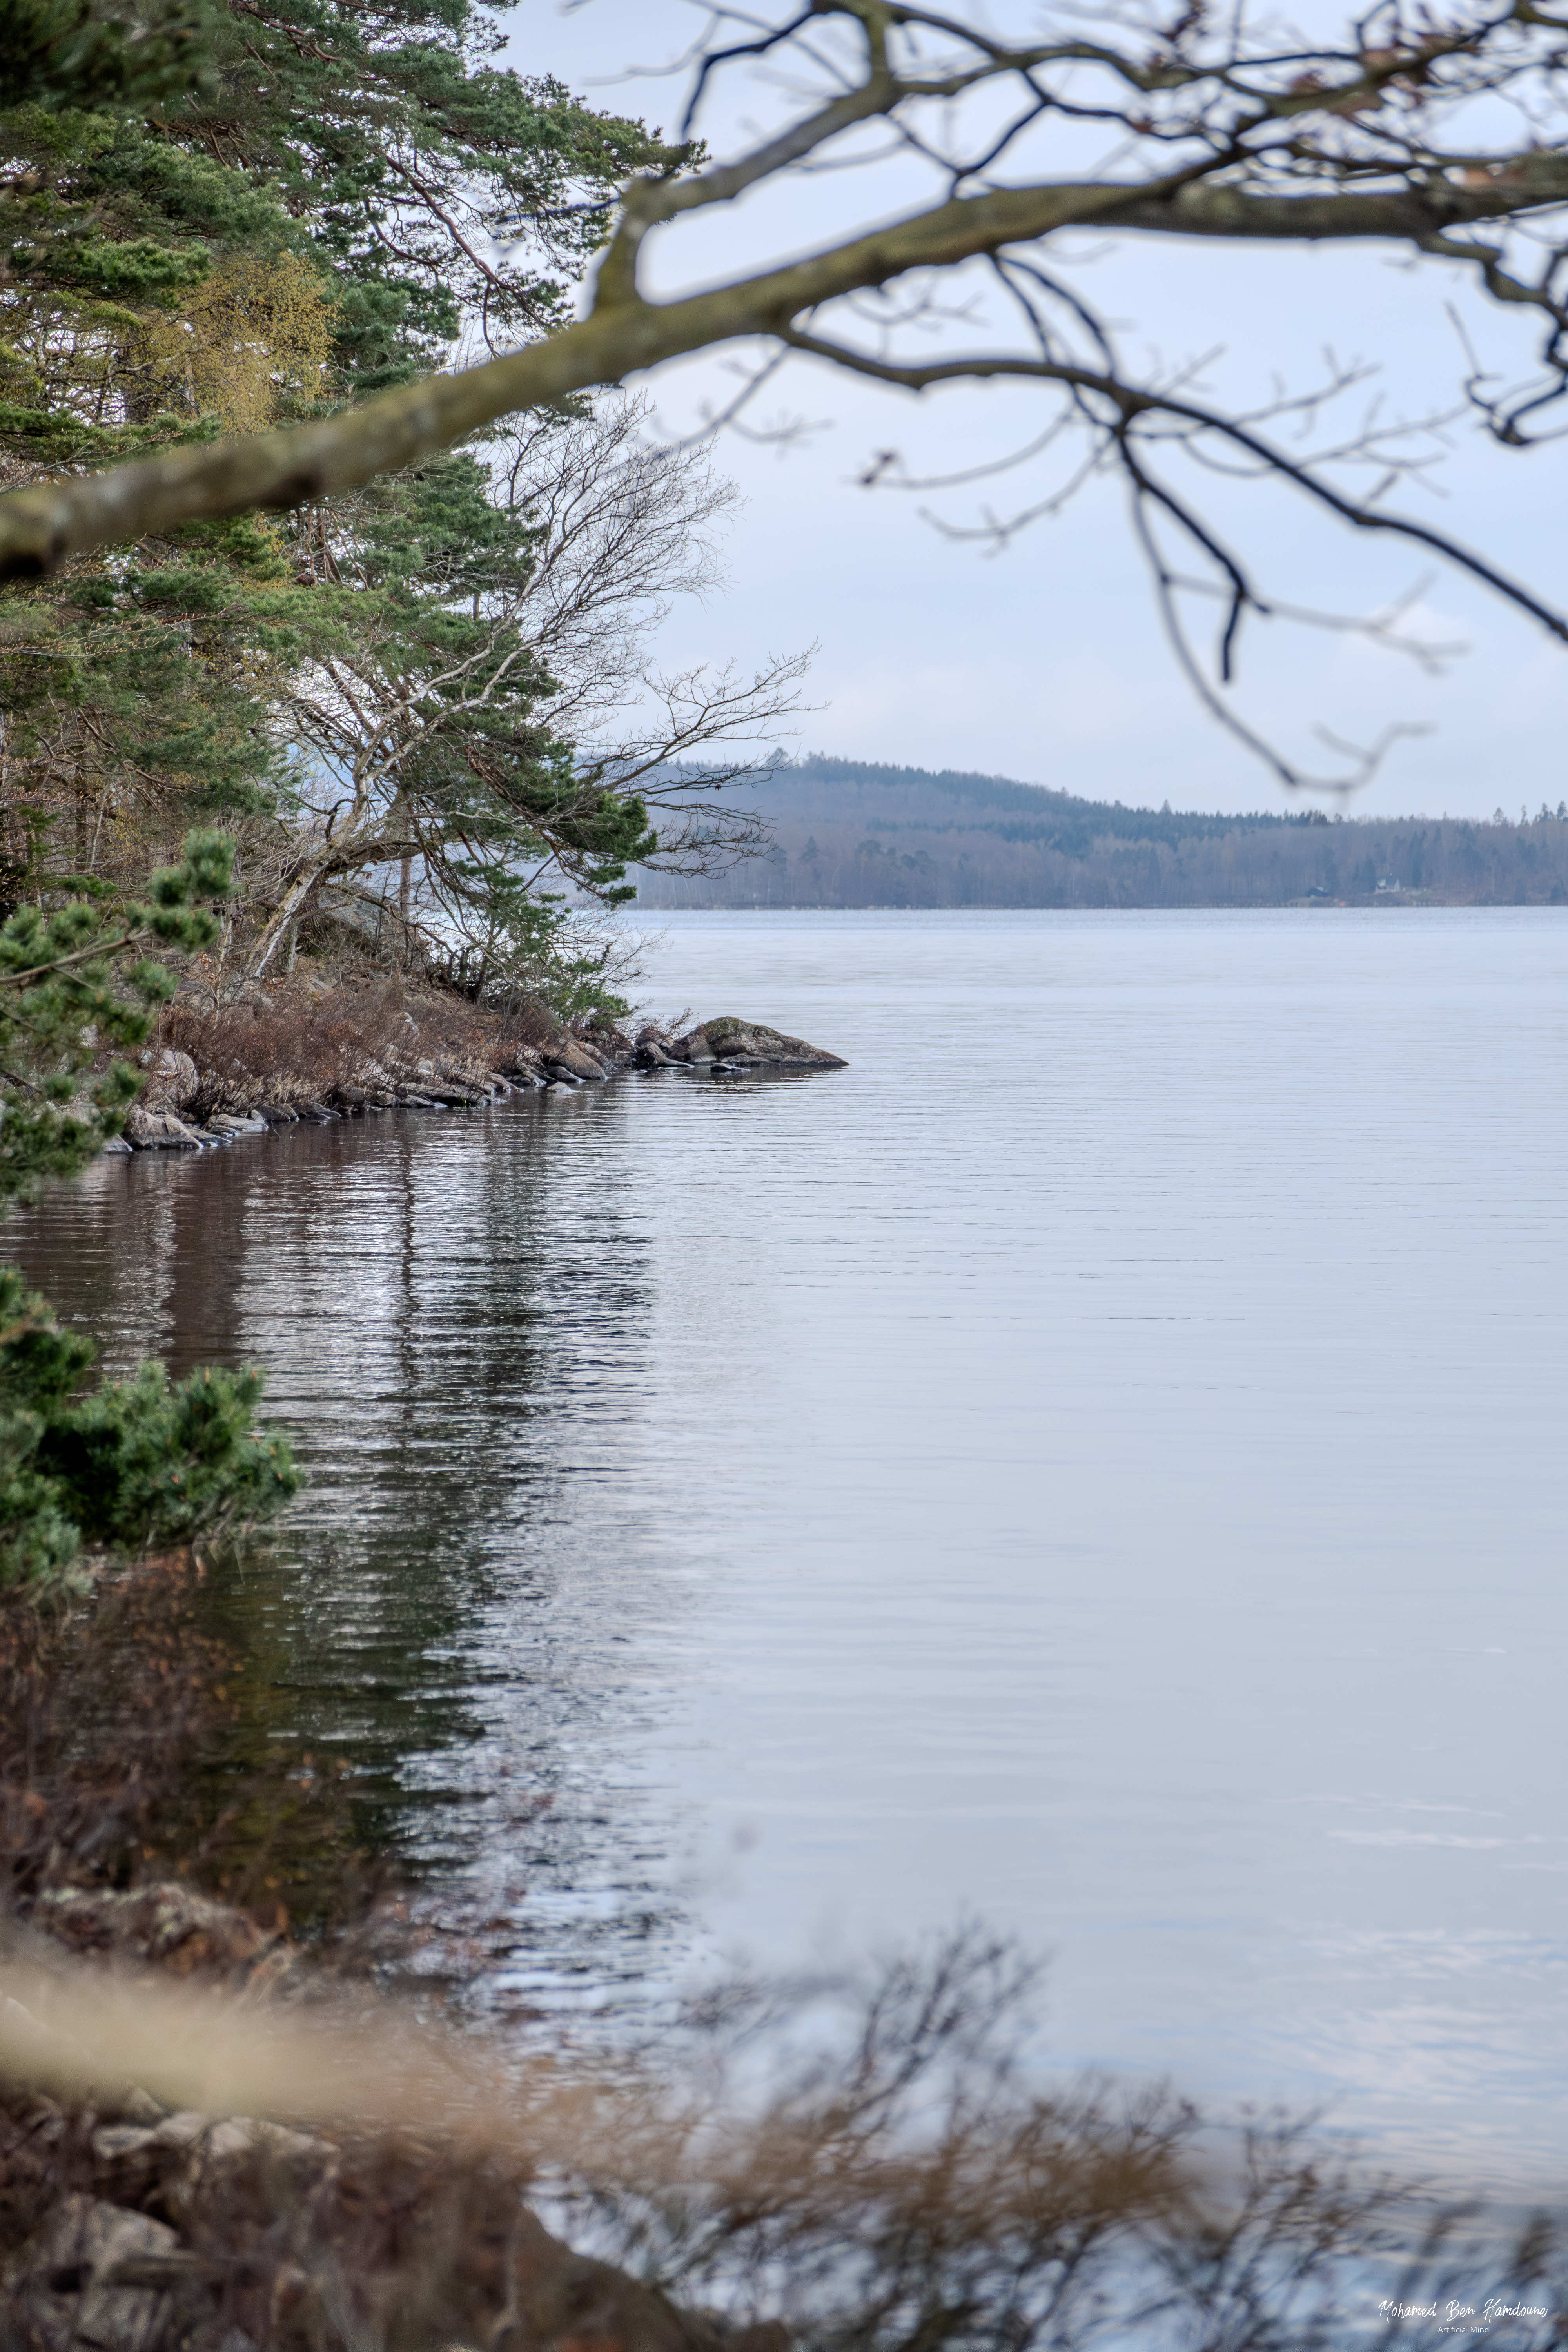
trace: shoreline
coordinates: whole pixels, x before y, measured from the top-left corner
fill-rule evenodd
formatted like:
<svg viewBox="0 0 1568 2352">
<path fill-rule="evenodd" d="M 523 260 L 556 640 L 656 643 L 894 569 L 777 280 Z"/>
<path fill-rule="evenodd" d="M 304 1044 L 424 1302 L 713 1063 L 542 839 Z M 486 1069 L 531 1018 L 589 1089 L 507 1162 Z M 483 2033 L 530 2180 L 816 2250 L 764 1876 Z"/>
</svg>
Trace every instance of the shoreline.
<svg viewBox="0 0 1568 2352">
<path fill-rule="evenodd" d="M 322 1123 L 398 1109 L 477 1108 L 517 1094 L 603 1084 L 631 1071 L 674 1067 L 711 1076 L 769 1068 L 800 1072 L 846 1067 L 842 1057 L 759 1023 L 716 1015 L 679 1034 L 648 1020 L 633 1034 L 603 1020 L 558 1024 L 536 1005 L 504 1015 L 426 991 L 334 989 L 305 978 L 205 1010 L 190 998 L 177 1000 L 142 1058 L 149 1080 L 106 1151 L 209 1149 L 292 1123 Z"/>
</svg>

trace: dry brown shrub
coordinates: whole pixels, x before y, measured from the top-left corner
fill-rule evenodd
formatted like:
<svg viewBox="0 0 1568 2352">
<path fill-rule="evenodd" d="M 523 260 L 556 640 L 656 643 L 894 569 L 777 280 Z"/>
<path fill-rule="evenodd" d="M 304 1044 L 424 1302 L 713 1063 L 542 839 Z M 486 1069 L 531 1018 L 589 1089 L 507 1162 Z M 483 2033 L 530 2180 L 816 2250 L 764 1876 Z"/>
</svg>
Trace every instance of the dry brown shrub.
<svg viewBox="0 0 1568 2352">
<path fill-rule="evenodd" d="M 1500 2299 L 1530 2309 L 1489 2332 L 1512 2352 L 1560 2346 L 1567 2281 L 1561 2229 L 1550 2219 L 1489 2224 L 1472 2208 L 1377 2177 L 1296 2126 L 1262 2124 L 1222 2136 L 1168 2096 L 1051 2088 L 1034 2079 L 1014 2026 L 1026 1979 L 1005 1947 L 971 1933 L 881 1970 L 846 2008 L 848 2032 L 824 2031 L 819 1996 L 734 1990 L 708 2005 L 706 2069 L 679 2030 L 609 2068 L 532 2063 L 380 2007 L 269 2020 L 195 1996 L 133 1996 L 83 1978 L 37 2013 L 74 2036 L 47 2099 L 21 2092 L 0 2116 L 0 2147 L 17 2184 L 16 2220 L 40 2215 L 46 2174 L 58 2195 L 107 2198 L 168 2219 L 183 2238 L 170 2277 L 203 2287 L 178 2342 L 207 2347 L 236 2325 L 264 2352 L 429 2352 L 453 2342 L 515 2352 L 712 2352 L 760 2314 L 785 2323 L 750 2338 L 758 2352 L 1084 2352 L 1096 2344 L 1131 2352 L 1334 2352 L 1426 2340 L 1378 2305 Z M 193 2167 L 163 2136 L 92 2141 L 63 2078 L 124 2083 L 115 2053 L 166 2100 L 200 2077 L 210 2114 L 226 2081 L 245 2114 L 273 2112 L 316 2128 L 300 2141 L 229 2125 L 226 2160 Z M 38 1993 L 14 1963 L 5 1979 L 27 2002 Z"/>
<path fill-rule="evenodd" d="M 94 1597 L 60 1613 L 44 1613 L 20 1600 L 0 1606 L 0 1899 L 26 1907 L 50 1888 L 89 1884 L 128 1885 L 149 1853 L 156 1823 L 166 1836 L 171 1805 L 187 1775 L 193 1754 L 221 1717 L 224 1655 L 195 1622 L 195 1588 L 201 1570 L 187 1552 L 148 1560 L 100 1587 Z"/>
<path fill-rule="evenodd" d="M 209 1011 L 187 997 L 166 1008 L 160 1022 L 159 1044 L 190 1055 L 198 1073 L 198 1092 L 186 1107 L 201 1117 L 300 1106 L 357 1093 L 374 1097 L 445 1079 L 471 1087 L 484 1087 L 495 1074 L 527 1064 L 559 1029 L 546 1011 L 529 1004 L 508 1015 L 483 1011 L 460 996 L 408 990 L 392 980 L 326 989 L 299 975 Z"/>
<path fill-rule="evenodd" d="M 380 1067 L 391 1072 L 402 1057 L 407 1027 L 395 991 L 388 988 L 314 998 L 302 988 L 283 990 L 205 1013 L 182 1001 L 166 1009 L 160 1023 L 160 1042 L 190 1055 L 198 1071 L 199 1093 L 191 1108 L 206 1116 L 222 1110 L 243 1115 L 266 1107 L 289 1108 L 327 1096 L 345 1085 L 365 1085 L 368 1074 Z"/>
<path fill-rule="evenodd" d="M 190 1888 L 189 1915 L 162 1920 L 163 1963 L 176 1971 L 245 1975 L 262 1948 L 230 1937 L 219 1950 L 200 1905 L 205 1895 L 245 1907 L 265 1937 L 279 1932 L 295 1913 L 312 1933 L 333 1936 L 345 1966 L 360 1964 L 384 1942 L 378 1923 L 394 1904 L 388 1868 L 365 1853 L 352 1774 L 250 1723 L 241 1698 L 244 1666 L 211 1627 L 203 1562 L 186 1550 L 103 1571 L 87 1599 L 48 1614 L 16 1598 L 0 1606 L 0 1916 L 50 1917 L 52 1933 L 84 1953 L 147 1941 L 152 1921 L 139 1916 L 136 1889 Z M 70 1907 L 78 1893 L 114 1898 L 100 1906 Z"/>
</svg>

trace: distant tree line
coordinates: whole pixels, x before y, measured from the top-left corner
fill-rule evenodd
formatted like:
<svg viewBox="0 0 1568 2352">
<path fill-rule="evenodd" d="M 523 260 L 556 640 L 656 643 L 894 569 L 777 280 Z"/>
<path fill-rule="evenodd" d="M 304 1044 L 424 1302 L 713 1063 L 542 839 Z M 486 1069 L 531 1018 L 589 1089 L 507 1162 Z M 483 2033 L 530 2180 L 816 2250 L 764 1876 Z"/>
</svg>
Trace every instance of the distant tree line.
<svg viewBox="0 0 1568 2352">
<path fill-rule="evenodd" d="M 1568 904 L 1568 802 L 1510 817 L 1500 807 L 1490 820 L 1329 816 L 1319 808 L 1231 815 L 1122 806 L 1005 779 L 814 758 L 779 765 L 747 801 L 771 835 L 764 853 L 707 876 L 639 875 L 639 904 L 651 909 L 698 907 L 1059 908 L 1258 907 L 1307 903 Z"/>
</svg>

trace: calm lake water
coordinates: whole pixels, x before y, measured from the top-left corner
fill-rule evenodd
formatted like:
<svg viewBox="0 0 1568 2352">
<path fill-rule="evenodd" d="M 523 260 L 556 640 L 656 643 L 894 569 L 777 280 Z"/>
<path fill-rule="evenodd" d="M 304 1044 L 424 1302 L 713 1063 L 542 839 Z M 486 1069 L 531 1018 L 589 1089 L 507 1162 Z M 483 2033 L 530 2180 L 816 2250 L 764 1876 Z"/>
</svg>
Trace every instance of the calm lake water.
<svg viewBox="0 0 1568 2352">
<path fill-rule="evenodd" d="M 1568 914 L 1391 910 L 1259 914 L 738 914 L 665 918 L 647 989 L 657 1008 L 758 1016 L 848 1055 L 847 1071 L 796 1080 L 658 1074 L 490 1109 L 289 1130 L 216 1153 L 108 1161 L 10 1224 L 9 1244 L 67 1312 L 105 1336 L 112 1360 L 259 1360 L 314 1482 L 276 1555 L 231 1594 L 276 1722 L 342 1748 L 384 1792 L 385 1824 L 430 1874 L 447 1926 L 479 1932 L 497 1999 L 613 2010 L 736 1952 L 771 1965 L 850 1954 L 979 1915 L 1050 1957 L 1046 2063 L 1159 2074 L 1220 2104 L 1279 2096 L 1428 2162 L 1524 2181 L 1568 2154 L 1568 1450 L 1563 1441 L 1568 1254 Z"/>
</svg>

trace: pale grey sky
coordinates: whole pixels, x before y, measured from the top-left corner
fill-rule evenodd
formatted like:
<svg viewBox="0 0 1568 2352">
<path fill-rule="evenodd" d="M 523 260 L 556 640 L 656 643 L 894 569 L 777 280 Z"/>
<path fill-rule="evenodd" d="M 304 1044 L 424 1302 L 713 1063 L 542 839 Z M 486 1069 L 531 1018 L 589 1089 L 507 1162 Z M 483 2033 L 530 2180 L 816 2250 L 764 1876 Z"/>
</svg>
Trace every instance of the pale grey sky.
<svg viewBox="0 0 1568 2352">
<path fill-rule="evenodd" d="M 953 388 L 917 402 L 799 362 L 763 414 L 801 414 L 824 426 L 784 455 L 728 436 L 719 459 L 743 490 L 724 593 L 672 614 L 658 646 L 664 661 L 761 660 L 816 640 L 819 646 L 793 749 L 1011 774 L 1100 797 L 1229 810 L 1279 804 L 1281 791 L 1197 706 L 1166 651 L 1116 484 L 1100 482 L 994 559 L 948 542 L 918 513 L 919 499 L 865 492 L 854 480 L 869 453 L 895 444 L 922 471 L 952 468 L 1028 436 L 1037 397 L 1028 386 Z M 1239 694 L 1246 714 L 1308 759 L 1317 723 L 1363 740 L 1394 719 L 1433 730 L 1399 746 L 1356 810 L 1488 814 L 1568 796 L 1568 654 L 1498 601 L 1394 545 L 1367 543 L 1269 488 L 1219 492 L 1275 594 L 1302 604 L 1367 612 L 1418 586 L 1426 631 L 1469 647 L 1438 679 L 1363 643 L 1282 626 L 1252 636 Z M 1452 395 L 1464 364 L 1446 302 L 1465 312 L 1489 361 L 1513 369 L 1528 356 L 1526 331 L 1478 300 L 1454 272 L 1412 271 L 1388 251 L 1222 251 L 1130 238 L 1068 257 L 1079 283 L 1121 327 L 1127 351 L 1176 361 L 1215 352 L 1203 381 L 1243 402 L 1265 400 L 1278 376 L 1300 388 L 1321 371 L 1324 351 L 1378 362 L 1385 413 L 1424 415 Z M 1399 493 L 1409 509 L 1488 552 L 1559 604 L 1568 601 L 1568 446 L 1505 455 L 1462 420 L 1431 487 Z M 595 101 L 672 128 L 683 101 L 681 78 L 624 79 L 626 68 L 668 62 L 700 21 L 688 0 L 527 0 L 508 16 L 510 58 L 522 70 L 552 72 Z M 913 199 L 913 183 L 822 177 L 686 225 L 655 255 L 652 290 L 666 291 L 831 238 L 869 204 L 885 214 Z M 730 354 L 661 369 L 646 383 L 667 426 L 689 430 L 729 389 Z M 743 121 L 768 121 L 785 100 L 758 85 L 734 94 L 710 131 L 716 147 Z M 977 492 L 931 500 L 954 523 L 973 519 Z M 994 487 L 997 506 L 1026 505 L 1031 485 L 1024 477 Z"/>
</svg>

